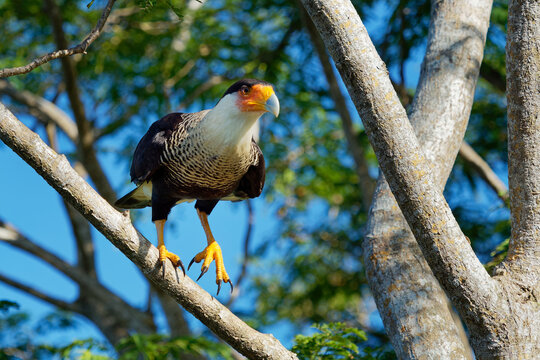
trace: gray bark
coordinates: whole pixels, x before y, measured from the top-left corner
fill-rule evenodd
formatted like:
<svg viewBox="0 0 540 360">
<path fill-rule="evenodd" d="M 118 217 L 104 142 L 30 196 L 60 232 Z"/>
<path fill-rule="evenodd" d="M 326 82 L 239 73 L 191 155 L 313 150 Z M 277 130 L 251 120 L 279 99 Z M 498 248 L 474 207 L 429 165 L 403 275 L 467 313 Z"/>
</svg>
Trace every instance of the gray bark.
<svg viewBox="0 0 540 360">
<path fill-rule="evenodd" d="M 445 139 L 435 140 L 432 145 L 436 152 L 424 154 L 404 111 L 392 87 L 385 67 L 375 50 L 362 23 L 349 1 L 320 1 L 303 0 L 310 15 L 319 30 L 359 112 L 389 186 L 431 270 L 468 326 L 472 346 L 478 359 L 535 358 L 539 352 L 540 319 L 538 301 L 538 239 L 530 234 L 523 236 L 513 235 L 514 245 L 516 249 L 528 249 L 532 252 L 518 251 L 500 267 L 496 277 L 492 279 L 483 268 L 460 229 L 441 193 L 442 185 L 451 165 L 445 147 L 455 148 L 453 157 L 462 139 L 457 139 L 461 130 L 457 127 L 443 128 L 447 132 L 456 132 L 443 143 Z M 518 134 L 527 136 L 538 120 L 537 99 L 531 92 L 538 91 L 538 78 L 530 79 L 538 74 L 538 1 L 517 1 L 509 7 L 515 6 L 514 30 L 509 25 L 509 32 L 517 31 L 516 39 L 521 49 L 527 49 L 514 64 L 519 68 L 518 75 L 524 78 L 524 83 L 517 86 L 519 104 L 530 123 L 515 127 Z M 536 176 L 523 192 L 528 195 L 523 200 L 530 206 L 535 197 Z M 525 140 L 520 149 L 529 155 L 524 160 L 533 164 L 536 158 L 530 153 L 535 141 L 527 145 Z M 386 249 L 386 253 L 379 253 L 376 257 L 381 264 L 394 255 L 393 249 Z M 527 269 L 529 273 L 516 280 L 516 275 L 521 264 L 533 264 Z M 442 154 L 443 167 L 437 173 L 433 161 Z M 525 213 L 534 221 L 539 211 L 530 207 Z M 466 52 L 456 59 L 458 64 L 475 53 Z M 470 6 L 481 6 L 476 2 L 461 10 L 472 18 Z M 471 38 L 483 38 L 482 33 L 471 28 Z M 442 84 L 450 87 L 459 85 L 459 81 Z M 467 104 L 456 104 L 463 109 L 457 112 L 467 111 Z M 435 2 L 436 7 L 443 8 L 445 2 Z M 404 271 L 412 276 L 410 267 L 398 271 Z M 456 28 L 442 27 L 443 31 L 452 31 Z M 406 306 L 413 307 L 417 304 L 412 300 Z M 469 37 L 463 37 L 460 43 L 470 41 Z M 465 79 L 472 75 L 467 71 Z M 519 61 L 525 65 L 517 65 Z"/>
<path fill-rule="evenodd" d="M 400 104 L 389 80 L 386 69 L 373 47 L 361 22 L 351 5 L 334 2 L 314 5 L 308 1 L 308 11 L 320 31 L 359 112 L 383 170 L 393 190 L 397 188 L 411 190 L 402 192 L 398 202 L 404 212 L 408 212 L 409 225 L 426 240 L 426 249 L 436 250 L 423 255 L 443 272 L 456 272 L 465 279 L 465 268 L 474 269 L 473 275 L 467 278 L 469 291 L 482 291 L 484 296 L 491 296 L 494 286 L 461 232 L 440 192 L 441 185 L 435 186 L 431 176 L 435 162 L 428 162 L 420 149 L 404 110 Z M 468 354 L 456 330 L 443 293 L 429 272 L 421 254 L 415 246 L 388 190 L 381 179 L 375 197 L 381 200 L 372 207 L 372 216 L 378 215 L 380 221 L 397 224 L 393 232 L 386 233 L 384 238 L 371 226 L 371 238 L 383 241 L 366 246 L 368 273 L 382 315 L 394 340 L 396 351 L 404 358 L 439 356 L 466 358 Z M 441 123 L 439 137 L 431 142 L 431 146 L 449 150 L 431 154 L 440 156 L 450 169 L 462 139 L 447 135 L 456 132 L 463 134 L 471 101 L 447 115 L 446 122 Z M 415 103 L 419 106 L 423 99 L 422 90 L 427 94 L 437 90 L 437 83 L 428 82 L 424 76 L 426 83 L 420 86 Z M 484 37 L 473 34 L 471 41 L 481 56 Z M 443 251 L 439 247 L 448 238 L 456 239 L 457 247 Z M 471 301 L 474 297 L 469 293 L 462 301 L 482 309 L 483 303 Z M 450 82 L 444 90 L 460 87 L 463 75 Z M 439 48 L 432 59 L 426 59 L 425 65 L 443 55 Z M 450 116 L 465 111 L 465 117 L 459 116 L 457 125 Z M 462 97 L 470 96 L 470 88 L 474 89 L 475 80 L 474 75 L 472 83 Z M 447 25 L 442 21 L 441 25 L 433 25 L 432 29 L 440 30 Z M 431 129 L 433 118 L 428 118 L 419 128 L 428 123 Z M 445 46 L 453 45 L 448 38 L 442 38 Z M 450 60 L 443 56 L 443 60 L 434 64 L 439 66 Z M 432 31 L 432 39 L 445 33 Z M 469 66 L 463 64 L 464 72 L 468 77 Z M 447 283 L 457 292 L 456 284 Z M 437 184 L 444 182 L 442 178 L 435 180 Z M 477 287 L 477 283 L 485 284 L 485 288 Z M 488 26 L 484 19 L 483 28 Z"/>
<path fill-rule="evenodd" d="M 399 209 L 387 183 L 381 175 L 377 188 L 368 223 L 364 247 L 364 260 L 369 282 L 387 331 L 400 358 L 469 358 L 471 354 L 467 342 L 463 343 L 461 324 L 454 325 L 451 308 L 443 291 L 424 258 L 418 245 Z M 433 1 L 428 44 L 419 83 L 409 117 L 440 191 L 444 186 L 463 138 L 472 105 L 475 87 L 483 54 L 483 49 L 489 21 L 491 1 L 478 1 L 473 4 L 467 1 Z"/>
<path fill-rule="evenodd" d="M 540 150 L 540 3 L 536 1 L 510 1 L 508 27 L 507 56 L 507 78 L 509 169 L 509 182 L 511 205 L 512 234 L 510 239 L 509 254 L 506 265 L 523 275 L 538 273 L 540 269 Z M 540 279 L 526 279 L 529 284 L 537 283 Z"/>
<path fill-rule="evenodd" d="M 171 265 L 167 263 L 164 280 L 161 276 L 161 269 L 158 259 L 158 250 L 133 227 L 129 218 L 118 212 L 100 196 L 73 170 L 65 157 L 56 153 L 50 148 L 34 133 L 27 128 L 10 113 L 5 106 L 0 104 L 0 138 L 33 168 L 57 191 L 137 266 L 149 280 L 189 311 L 221 338 L 242 354 L 252 359 L 296 359 L 296 355 L 287 350 L 270 334 L 263 334 L 251 328 L 188 277 L 184 277 L 173 270 Z"/>
<path fill-rule="evenodd" d="M 540 7 L 539 0 L 510 0 L 509 5 L 507 42 L 506 49 L 508 122 L 509 187 L 512 230 L 507 258 L 495 271 L 496 277 L 505 287 L 512 301 L 512 316 L 507 325 L 508 339 L 498 344 L 506 358 L 527 359 L 538 358 L 540 351 L 540 172 Z M 489 354 L 486 350 L 482 355 Z"/>
</svg>

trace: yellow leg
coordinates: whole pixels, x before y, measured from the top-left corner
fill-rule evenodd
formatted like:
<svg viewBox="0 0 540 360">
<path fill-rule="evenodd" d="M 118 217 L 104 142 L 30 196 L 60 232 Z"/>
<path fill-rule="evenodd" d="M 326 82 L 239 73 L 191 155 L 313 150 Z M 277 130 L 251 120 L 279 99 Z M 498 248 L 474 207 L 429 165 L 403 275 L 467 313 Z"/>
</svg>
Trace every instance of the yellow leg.
<svg viewBox="0 0 540 360">
<path fill-rule="evenodd" d="M 188 267 L 188 270 L 194 262 L 198 263 L 203 261 L 201 272 L 197 280 L 199 280 L 208 270 L 210 264 L 214 259 L 216 263 L 216 283 L 218 286 L 217 294 L 219 294 L 222 282 L 229 283 L 231 287 L 231 293 L 233 290 L 233 285 L 225 269 L 223 258 L 220 246 L 214 238 L 210 229 L 208 221 L 208 215 L 197 208 L 197 212 L 207 238 L 207 247 L 201 252 L 196 255 L 191 261 Z"/>
<path fill-rule="evenodd" d="M 165 262 L 168 258 L 172 263 L 175 269 L 181 267 L 185 277 L 185 270 L 184 266 L 179 257 L 175 254 L 168 251 L 165 246 L 164 241 L 164 228 L 166 220 L 158 220 L 154 222 L 156 227 L 158 242 L 159 260 L 162 265 L 162 276 L 165 277 Z"/>
</svg>

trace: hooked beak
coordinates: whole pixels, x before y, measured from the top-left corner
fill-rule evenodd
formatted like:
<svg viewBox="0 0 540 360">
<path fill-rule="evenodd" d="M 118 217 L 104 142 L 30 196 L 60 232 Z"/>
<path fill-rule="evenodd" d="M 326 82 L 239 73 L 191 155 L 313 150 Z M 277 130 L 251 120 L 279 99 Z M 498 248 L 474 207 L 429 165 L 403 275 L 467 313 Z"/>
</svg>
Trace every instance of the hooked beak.
<svg viewBox="0 0 540 360">
<path fill-rule="evenodd" d="M 276 116 L 274 117 L 278 117 L 280 109 L 280 106 L 279 101 L 277 97 L 273 92 L 272 94 L 267 100 L 264 107 L 266 111 L 270 112 Z"/>
</svg>

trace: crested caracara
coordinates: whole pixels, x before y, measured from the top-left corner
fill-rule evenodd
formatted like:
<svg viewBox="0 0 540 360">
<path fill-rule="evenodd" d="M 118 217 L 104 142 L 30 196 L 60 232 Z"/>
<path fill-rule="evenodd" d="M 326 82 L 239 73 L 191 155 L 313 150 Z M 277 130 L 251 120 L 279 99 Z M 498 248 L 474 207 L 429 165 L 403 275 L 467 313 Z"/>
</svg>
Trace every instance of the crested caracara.
<svg viewBox="0 0 540 360">
<path fill-rule="evenodd" d="M 207 238 L 207 247 L 190 261 L 189 268 L 195 262 L 203 262 L 199 278 L 207 271 L 212 260 L 216 260 L 216 281 L 219 293 L 222 282 L 229 283 L 232 291 L 233 285 L 225 269 L 220 247 L 213 237 L 208 222 L 208 216 L 220 200 L 238 201 L 259 196 L 263 188 L 265 177 L 265 162 L 261 150 L 253 139 L 254 124 L 266 112 L 271 112 L 277 117 L 279 113 L 279 103 L 271 84 L 260 80 L 243 79 L 229 87 L 213 109 L 192 113 L 175 113 L 169 114 L 152 124 L 135 149 L 130 174 L 137 187 L 114 204 L 118 207 L 128 209 L 152 206 L 152 220 L 155 224 L 158 238 L 159 260 L 164 270 L 165 262 L 168 258 L 176 269 L 179 265 L 185 273 L 184 267 L 179 257 L 167 250 L 164 244 L 164 226 L 171 209 L 177 204 L 196 200 L 195 206 Z"/>
</svg>

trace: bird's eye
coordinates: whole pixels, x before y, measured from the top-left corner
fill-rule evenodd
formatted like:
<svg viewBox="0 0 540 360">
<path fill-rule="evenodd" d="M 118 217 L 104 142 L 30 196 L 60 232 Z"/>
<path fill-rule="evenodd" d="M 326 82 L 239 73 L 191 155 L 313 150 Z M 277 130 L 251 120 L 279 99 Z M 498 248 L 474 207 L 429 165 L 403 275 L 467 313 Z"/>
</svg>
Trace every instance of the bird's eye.
<svg viewBox="0 0 540 360">
<path fill-rule="evenodd" d="M 247 86 L 245 85 L 241 87 L 240 91 L 242 95 L 248 95 L 250 91 L 250 88 Z"/>
</svg>

